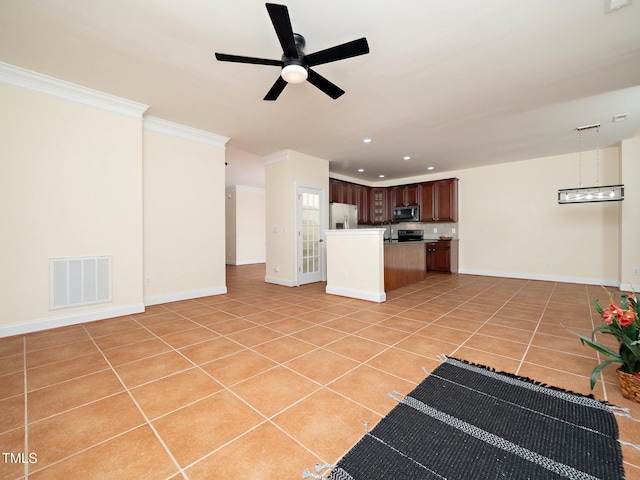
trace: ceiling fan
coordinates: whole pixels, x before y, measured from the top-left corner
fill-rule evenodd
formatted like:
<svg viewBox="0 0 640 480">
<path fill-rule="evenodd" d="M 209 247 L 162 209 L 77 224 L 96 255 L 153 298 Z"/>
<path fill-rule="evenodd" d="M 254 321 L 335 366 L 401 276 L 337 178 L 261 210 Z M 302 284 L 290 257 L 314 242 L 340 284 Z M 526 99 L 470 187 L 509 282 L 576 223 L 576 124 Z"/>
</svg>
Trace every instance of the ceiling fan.
<svg viewBox="0 0 640 480">
<path fill-rule="evenodd" d="M 278 66 L 282 68 L 281 74 L 264 98 L 264 100 L 275 101 L 284 89 L 288 83 L 301 83 L 306 80 L 332 98 L 336 99 L 346 92 L 310 68 L 311 67 L 369 53 L 369 48 L 366 38 L 362 38 L 307 55 L 303 52 L 306 42 L 303 36 L 293 32 L 288 10 L 285 5 L 266 3 L 266 7 L 283 50 L 282 60 L 276 60 L 216 53 L 216 60 L 221 61 L 254 64 Z"/>
</svg>

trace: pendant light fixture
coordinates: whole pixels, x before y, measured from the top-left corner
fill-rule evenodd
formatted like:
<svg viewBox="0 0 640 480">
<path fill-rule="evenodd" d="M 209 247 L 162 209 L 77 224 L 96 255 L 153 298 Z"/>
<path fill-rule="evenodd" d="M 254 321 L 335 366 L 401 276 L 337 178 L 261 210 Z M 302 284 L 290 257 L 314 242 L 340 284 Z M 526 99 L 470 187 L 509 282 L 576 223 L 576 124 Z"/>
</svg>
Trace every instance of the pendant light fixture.
<svg viewBox="0 0 640 480">
<path fill-rule="evenodd" d="M 599 132 L 600 124 L 595 124 L 575 128 L 579 134 L 579 184 L 578 188 L 558 189 L 558 203 L 563 204 L 586 203 L 598 202 L 621 201 L 624 199 L 624 185 L 620 184 L 618 185 L 600 186 L 600 163 Z M 597 177 L 595 186 L 587 187 L 582 187 L 582 160 L 581 156 L 582 152 L 582 131 L 596 129 L 596 137 L 597 141 L 596 154 Z"/>
</svg>

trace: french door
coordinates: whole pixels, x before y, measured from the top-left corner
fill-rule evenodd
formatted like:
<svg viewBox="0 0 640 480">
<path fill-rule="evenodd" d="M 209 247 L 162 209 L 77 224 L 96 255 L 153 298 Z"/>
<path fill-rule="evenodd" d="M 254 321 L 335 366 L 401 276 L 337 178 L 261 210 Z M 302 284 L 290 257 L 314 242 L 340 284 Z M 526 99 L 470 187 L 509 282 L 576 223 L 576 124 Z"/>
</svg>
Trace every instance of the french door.
<svg viewBox="0 0 640 480">
<path fill-rule="evenodd" d="M 299 285 L 315 282 L 322 281 L 323 277 L 323 261 L 324 253 L 322 233 L 323 233 L 322 224 L 324 209 L 323 205 L 322 190 L 310 187 L 304 187 L 298 186 L 296 190 L 297 200 L 297 222 L 298 230 L 297 234 L 298 266 L 297 276 Z"/>
</svg>

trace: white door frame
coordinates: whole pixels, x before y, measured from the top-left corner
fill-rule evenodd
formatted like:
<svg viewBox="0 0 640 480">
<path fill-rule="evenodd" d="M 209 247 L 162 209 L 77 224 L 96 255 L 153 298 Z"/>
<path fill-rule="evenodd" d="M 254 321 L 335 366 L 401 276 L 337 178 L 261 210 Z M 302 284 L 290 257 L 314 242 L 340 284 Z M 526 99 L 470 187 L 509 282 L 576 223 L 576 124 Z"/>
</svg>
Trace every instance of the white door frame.
<svg viewBox="0 0 640 480">
<path fill-rule="evenodd" d="M 299 285 L 321 281 L 326 281 L 326 248 L 324 231 L 328 221 L 328 216 L 326 201 L 326 189 L 320 186 L 296 183 L 295 194 L 296 222 L 296 253 L 295 258 L 296 284 Z M 303 278 L 306 274 L 302 273 L 302 257 L 303 253 L 302 244 L 302 206 L 301 197 L 302 193 L 313 193 L 319 195 L 319 209 L 320 213 L 319 232 L 319 273 L 314 277 Z"/>
</svg>

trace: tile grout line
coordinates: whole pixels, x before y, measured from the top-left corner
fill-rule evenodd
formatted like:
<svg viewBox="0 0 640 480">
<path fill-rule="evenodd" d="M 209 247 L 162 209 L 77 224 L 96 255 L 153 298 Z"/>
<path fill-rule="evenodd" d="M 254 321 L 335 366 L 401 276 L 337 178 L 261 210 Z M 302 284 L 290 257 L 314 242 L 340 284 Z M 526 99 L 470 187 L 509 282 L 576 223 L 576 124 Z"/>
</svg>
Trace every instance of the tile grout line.
<svg viewBox="0 0 640 480">
<path fill-rule="evenodd" d="M 164 449 L 184 479 L 188 480 L 187 476 L 175 457 L 155 428 L 144 411 L 139 404 L 131 392 L 102 350 L 95 341 L 95 340 L 87 330 L 85 326 L 85 331 L 90 338 L 109 366 L 112 372 L 116 377 L 142 416 L 144 420 Z M 118 434 L 110 439 L 116 438 L 122 436 L 122 435 L 140 427 L 138 426 L 133 429 Z M 175 474 L 171 474 L 168 478 L 172 478 Z"/>
<path fill-rule="evenodd" d="M 530 282 L 527 281 L 515 292 L 510 295 L 509 298 L 502 302 L 501 306 L 494 311 L 486 320 L 482 322 L 480 326 L 474 330 L 472 334 L 465 340 L 461 342 L 451 355 L 453 356 L 457 352 L 475 335 L 478 334 L 479 330 L 486 325 L 487 325 L 490 320 L 495 317 L 498 311 L 501 309 L 521 291 Z M 474 296 L 473 298 L 477 297 L 491 288 L 493 288 L 501 283 L 504 283 L 505 279 L 502 279 L 494 285 L 485 289 Z M 467 303 L 468 301 L 462 304 Z"/>
<path fill-rule="evenodd" d="M 24 368 L 23 372 L 24 392 L 24 455 L 30 455 L 29 448 L 28 421 L 28 396 L 27 373 L 27 339 L 25 334 L 23 337 L 23 362 Z M 29 474 L 29 463 L 25 462 L 24 466 L 24 470 L 25 480 L 28 480 Z"/>
<path fill-rule="evenodd" d="M 598 377 L 601 384 L 602 384 L 604 400 L 608 401 L 608 397 L 606 383 L 603 371 L 601 371 Z M 589 310 L 589 316 L 591 325 L 592 332 L 595 327 L 594 316 L 592 307 Z M 601 354 L 596 349 L 596 356 L 598 363 L 602 362 Z M 591 305 L 590 298 L 588 292 L 588 288 L 585 286 L 585 291 L 587 298 L 587 303 Z"/>
<path fill-rule="evenodd" d="M 380 343 L 381 345 L 385 345 L 386 348 L 382 350 L 382 351 L 366 360 L 366 362 L 360 361 L 356 361 L 358 364 L 346 372 L 332 380 L 329 385 L 325 385 L 322 387 L 348 400 L 370 412 L 383 418 L 389 412 L 381 413 L 376 411 L 362 404 L 356 400 L 352 398 L 348 397 L 341 393 L 331 388 L 330 384 L 344 377 L 358 368 L 359 368 L 364 366 L 379 371 L 383 373 L 411 383 L 416 383 L 389 372 L 388 372 L 367 364 L 367 362 L 373 359 L 395 347 L 399 343 L 417 334 L 417 332 L 404 332 L 410 334 L 405 338 L 399 340 L 393 344 L 389 345 L 373 341 L 376 343 Z M 364 329 L 368 328 L 374 325 L 377 325 L 381 322 L 377 322 L 364 327 L 352 333 L 348 333 L 346 336 L 328 343 L 318 348 L 318 349 L 322 349 L 327 346 L 338 341 L 352 336 L 358 338 L 363 338 L 358 336 L 354 334 Z M 307 396 L 284 409 L 281 411 L 285 411 L 307 398 L 315 392 Z M 426 324 L 418 330 L 419 331 L 426 327 L 426 326 L 430 325 L 438 319 L 445 315 L 445 313 L 439 317 Z M 351 360 L 356 360 L 340 353 L 331 351 L 331 352 Z M 389 319 L 395 317 L 397 314 L 389 315 Z M 400 350 L 410 353 L 414 354 L 416 353 L 401 349 Z M 427 302 L 426 301 L 419 304 L 420 305 Z M 444 295 L 442 292 L 439 296 Z M 301 443 L 298 440 L 294 439 L 299 443 Z M 373 340 L 365 339 L 371 341 Z M 279 412 L 279 414 L 283 412 Z"/>
<path fill-rule="evenodd" d="M 332 389 L 327 385 L 324 385 L 319 382 L 308 377 L 296 371 L 286 364 L 291 361 L 315 351 L 322 350 L 325 346 L 336 342 L 340 340 L 355 335 L 330 327 L 325 327 L 339 332 L 344 335 L 339 339 L 337 339 L 320 346 L 292 336 L 294 333 L 298 333 L 299 331 L 290 333 L 277 332 L 283 335 L 278 338 L 290 337 L 313 346 L 314 348 L 310 351 L 293 358 L 289 359 L 284 363 L 276 361 L 255 350 L 254 347 L 266 344 L 277 339 L 270 340 L 262 343 L 251 346 L 247 346 L 228 336 L 239 332 L 234 332 L 231 334 L 220 334 L 207 326 L 202 326 L 216 333 L 221 337 L 233 342 L 245 349 L 261 356 L 276 363 L 276 365 L 253 376 L 236 383 L 236 385 L 278 367 L 282 367 L 315 383 L 319 387 L 314 390 L 293 403 L 288 405 L 274 414 L 268 417 L 264 414 L 256 409 L 250 404 L 233 392 L 230 386 L 223 385 L 224 389 L 228 391 L 241 400 L 260 415 L 264 417 L 265 421 L 244 432 L 228 442 L 213 450 L 186 467 L 185 469 L 189 468 L 215 453 L 225 446 L 238 439 L 244 436 L 251 431 L 268 422 L 281 431 L 298 444 L 317 458 L 319 459 L 323 458 L 315 452 L 311 451 L 308 447 L 272 421 L 273 418 L 279 415 L 305 400 L 322 389 L 326 389 L 338 395 L 371 412 L 376 415 L 381 415 L 381 414 L 361 404 L 355 400 L 344 395 Z M 169 344 L 163 339 L 145 326 L 137 322 L 160 340 L 166 344 L 172 349 L 181 355 L 190 362 L 197 368 L 209 376 L 215 381 L 219 383 L 217 379 L 203 369 L 197 364 L 183 354 L 176 348 Z M 339 318 L 347 318 L 352 312 L 345 315 L 339 315 L 334 319 L 327 320 L 320 323 L 315 323 L 301 330 L 302 331 L 318 326 L 320 326 L 329 321 Z M 356 361 L 357 365 L 332 381 L 334 381 L 343 377 L 349 373 L 362 366 L 366 366 L 373 368 L 360 361 Z M 361 328 L 359 331 L 378 324 L 379 323 L 369 323 Z M 238 352 L 234 352 L 232 353 L 206 363 L 210 363 L 223 358 L 229 357 Z M 352 359 L 336 352 L 332 352 L 345 358 Z M 172 311 L 184 318 L 186 318 L 177 311 Z M 390 374 L 394 377 L 407 381 L 401 377 Z M 385 351 L 392 347 L 385 344 L 381 344 L 387 346 L 384 351 Z M 173 411 L 159 417 L 160 418 L 175 412 Z M 201 398 L 191 403 L 192 404 L 202 400 Z M 189 405 L 184 405 L 177 410 L 184 408 Z M 244 319 L 241 315 L 235 317 Z M 266 325 L 260 324 L 257 326 L 264 326 Z M 391 318 L 395 315 L 390 315 L 389 318 Z M 294 315 L 292 318 L 296 318 Z M 383 372 L 388 374 L 388 372 Z M 153 381 L 148 382 L 152 383 Z"/>
<path fill-rule="evenodd" d="M 173 413 L 219 393 L 221 391 L 227 391 L 264 419 L 261 422 L 212 450 L 185 467 L 181 471 L 184 477 L 188 480 L 185 470 L 192 467 L 202 461 L 219 451 L 223 448 L 261 426 L 267 423 L 271 424 L 280 430 L 307 451 L 318 458 L 320 457 L 297 439 L 287 432 L 283 430 L 271 420 L 272 418 L 280 414 L 292 406 L 321 390 L 324 386 L 315 381 L 309 379 L 319 386 L 311 392 L 292 404 L 270 416 L 268 416 L 258 410 L 252 405 L 236 393 L 228 386 L 221 383 L 211 374 L 202 368 L 202 366 L 217 360 L 228 357 L 239 352 L 234 352 L 201 365 L 196 363 L 187 357 L 176 348 L 169 344 L 159 336 L 149 330 L 158 339 L 164 343 L 176 353 L 180 355 L 188 361 L 197 369 L 212 379 L 223 387 L 222 390 L 218 391 L 193 401 L 165 414 L 158 416 L 155 420 L 165 417 Z M 224 335 L 220 334 L 220 338 L 224 338 L 237 344 L 245 349 L 262 356 L 276 363 L 276 365 L 249 378 L 253 378 L 267 371 L 272 370 L 278 367 L 283 367 L 299 375 L 299 373 L 294 371 L 289 367 L 268 357 L 256 351 L 251 347 L 246 346 L 235 340 Z M 144 328 L 148 330 L 146 326 L 140 325 Z M 321 347 L 316 347 L 313 352 Z M 207 326 L 202 327 L 209 329 Z M 249 380 L 245 378 L 243 381 Z M 147 382 L 152 383 L 153 381 Z"/>
<path fill-rule="evenodd" d="M 549 294 L 535 327 L 532 333 L 526 348 L 523 354 L 515 373 L 518 376 L 532 344 L 534 338 L 539 328 L 545 313 L 550 303 L 557 286 L 557 282 L 554 282 L 554 285 Z"/>
</svg>

